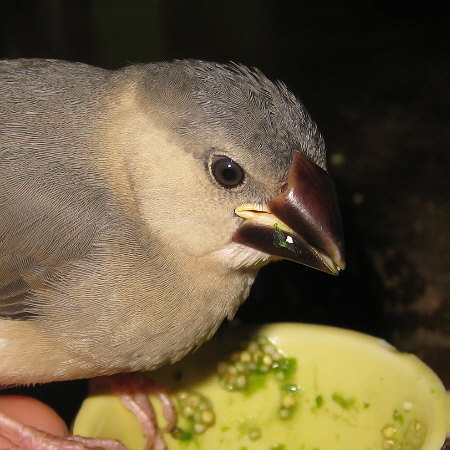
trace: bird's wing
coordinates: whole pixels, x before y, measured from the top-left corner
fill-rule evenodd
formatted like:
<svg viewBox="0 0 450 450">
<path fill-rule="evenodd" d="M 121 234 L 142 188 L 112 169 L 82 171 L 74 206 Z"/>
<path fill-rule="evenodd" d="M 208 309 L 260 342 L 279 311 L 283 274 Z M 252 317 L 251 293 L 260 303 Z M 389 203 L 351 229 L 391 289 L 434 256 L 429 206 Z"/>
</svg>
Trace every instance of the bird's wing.
<svg viewBox="0 0 450 450">
<path fill-rule="evenodd" d="M 0 316 L 10 318 L 21 319 L 33 315 L 32 290 L 44 290 L 49 287 L 60 269 L 81 258 L 88 253 L 97 234 L 99 225 L 95 215 L 95 208 L 83 208 L 83 193 L 61 185 L 59 191 L 37 185 L 38 181 L 34 176 L 27 181 L 20 179 L 20 173 L 12 169 L 7 173 L 0 171 Z"/>
<path fill-rule="evenodd" d="M 33 314 L 32 291 L 48 289 L 60 274 L 61 269 L 82 258 L 89 250 L 104 217 L 104 207 L 96 208 L 102 204 L 98 178 L 87 166 L 88 156 L 93 152 L 89 136 L 92 125 L 91 113 L 95 108 L 99 89 L 108 72 L 85 65 L 46 60 L 12 60 L 0 62 L 0 110 L 2 119 L 0 126 L 0 317 L 23 318 Z"/>
</svg>

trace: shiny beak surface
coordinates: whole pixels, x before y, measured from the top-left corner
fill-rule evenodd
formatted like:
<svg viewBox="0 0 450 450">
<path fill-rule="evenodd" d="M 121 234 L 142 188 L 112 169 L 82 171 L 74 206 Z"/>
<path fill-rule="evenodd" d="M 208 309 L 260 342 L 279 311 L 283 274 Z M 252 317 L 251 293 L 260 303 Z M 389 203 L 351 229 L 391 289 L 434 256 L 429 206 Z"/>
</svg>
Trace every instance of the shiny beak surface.
<svg viewBox="0 0 450 450">
<path fill-rule="evenodd" d="M 237 215 L 245 219 L 233 235 L 233 241 L 270 254 L 292 260 L 328 273 L 337 275 L 345 266 L 341 220 L 334 185 L 328 173 L 298 152 L 295 152 L 287 182 L 283 191 L 269 202 L 266 207 L 249 204 L 240 205 L 235 211 Z"/>
</svg>

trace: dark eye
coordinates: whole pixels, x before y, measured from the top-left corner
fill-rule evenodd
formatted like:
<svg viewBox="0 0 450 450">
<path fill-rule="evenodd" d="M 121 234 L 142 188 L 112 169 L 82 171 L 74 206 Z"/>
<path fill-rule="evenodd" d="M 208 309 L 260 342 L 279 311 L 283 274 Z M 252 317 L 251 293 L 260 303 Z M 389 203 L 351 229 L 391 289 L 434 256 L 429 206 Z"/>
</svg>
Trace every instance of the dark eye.
<svg viewBox="0 0 450 450">
<path fill-rule="evenodd" d="M 212 161 L 211 168 L 212 173 L 218 183 L 224 187 L 229 189 L 234 188 L 240 185 L 244 180 L 244 172 L 242 168 L 235 162 L 229 158 L 224 156 L 215 156 Z"/>
</svg>

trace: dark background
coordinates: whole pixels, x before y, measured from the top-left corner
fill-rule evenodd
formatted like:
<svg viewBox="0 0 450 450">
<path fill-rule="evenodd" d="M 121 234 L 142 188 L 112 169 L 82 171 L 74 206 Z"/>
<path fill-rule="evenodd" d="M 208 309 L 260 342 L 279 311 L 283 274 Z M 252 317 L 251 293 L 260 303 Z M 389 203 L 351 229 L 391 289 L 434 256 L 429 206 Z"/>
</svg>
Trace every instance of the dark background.
<svg viewBox="0 0 450 450">
<path fill-rule="evenodd" d="M 335 278 L 289 262 L 273 264 L 262 270 L 248 300 L 237 315 L 242 322 L 300 321 L 329 324 L 351 328 L 383 337 L 404 351 L 414 352 L 430 364 L 450 388 L 450 275 L 450 222 L 449 143 L 450 58 L 447 41 L 448 21 L 443 2 L 396 2 L 368 1 L 327 2 L 275 1 L 67 0 L 15 1 L 3 2 L 0 8 L 0 58 L 37 57 L 76 60 L 108 68 L 119 68 L 129 63 L 188 57 L 225 62 L 230 60 L 258 67 L 272 79 L 282 79 L 306 105 L 325 137 L 329 151 L 329 167 L 337 185 L 345 229 L 348 268 L 340 277 Z M 83 381 L 36 387 L 33 395 L 46 399 L 70 420 L 87 388 Z"/>
</svg>

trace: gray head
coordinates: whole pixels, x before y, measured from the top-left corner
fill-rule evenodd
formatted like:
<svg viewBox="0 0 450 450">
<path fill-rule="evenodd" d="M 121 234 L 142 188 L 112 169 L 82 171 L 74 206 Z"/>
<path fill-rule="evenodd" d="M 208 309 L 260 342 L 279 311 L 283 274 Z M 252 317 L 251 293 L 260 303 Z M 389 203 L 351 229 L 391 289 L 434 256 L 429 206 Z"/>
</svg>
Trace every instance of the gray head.
<svg viewBox="0 0 450 450">
<path fill-rule="evenodd" d="M 143 200 L 140 206 L 146 221 L 155 229 L 153 221 L 157 200 L 148 180 L 167 191 L 173 192 L 172 207 L 191 220 L 193 215 L 202 218 L 202 228 L 198 222 L 197 229 L 221 230 L 216 234 L 206 236 L 203 232 L 194 238 L 194 232 L 184 247 L 204 248 L 204 255 L 212 249 L 225 248 L 242 220 L 257 212 L 267 225 L 269 242 L 276 218 L 270 213 L 270 202 L 286 190 L 291 174 L 298 178 L 301 172 L 310 181 L 312 191 L 326 176 L 325 149 L 323 140 L 314 123 L 302 105 L 283 83 L 269 81 L 260 71 L 236 64 L 222 64 L 193 60 L 176 61 L 134 66 L 118 71 L 119 82 L 126 78 L 134 113 L 132 122 L 123 126 L 140 138 L 133 144 L 134 137 L 127 140 L 128 148 L 139 148 L 138 155 L 128 160 L 133 185 Z M 327 197 L 326 205 L 313 205 L 314 211 L 327 209 L 336 200 Z M 140 110 L 143 120 L 138 125 L 136 121 L 136 109 Z M 145 139 L 146 120 L 153 134 Z M 166 230 L 173 218 L 168 212 Z M 267 256 L 273 248 L 261 247 Z M 171 228 L 181 233 L 181 228 L 171 224 Z M 297 188 L 295 196 L 299 208 L 299 194 Z M 196 229 L 193 222 L 185 228 Z M 324 191 L 333 191 L 328 185 Z M 330 223 L 332 229 L 340 226 Z M 333 217 L 337 209 L 333 206 Z M 296 228 L 291 225 L 284 229 Z M 159 211 L 165 207 L 161 203 Z"/>
<path fill-rule="evenodd" d="M 222 138 L 235 147 L 245 149 L 252 158 L 270 158 L 264 162 L 274 168 L 286 169 L 292 157 L 292 151 L 300 151 L 316 164 L 325 169 L 325 158 L 324 141 L 311 117 L 300 102 L 286 87 L 281 81 L 273 82 L 268 79 L 257 69 L 251 69 L 239 64 L 222 64 L 193 60 L 179 60 L 172 62 L 142 66 L 144 78 L 141 85 L 143 102 L 151 109 L 159 108 L 165 122 L 170 121 L 178 134 L 185 139 L 192 139 L 201 134 L 204 139 L 207 135 L 211 144 Z M 198 156 L 203 153 L 202 149 L 194 146 L 190 149 Z M 147 103 L 147 92 L 151 92 L 151 104 Z M 277 174 L 282 178 L 286 176 L 285 172 Z M 166 89 L 169 84 L 174 89 Z"/>
</svg>

